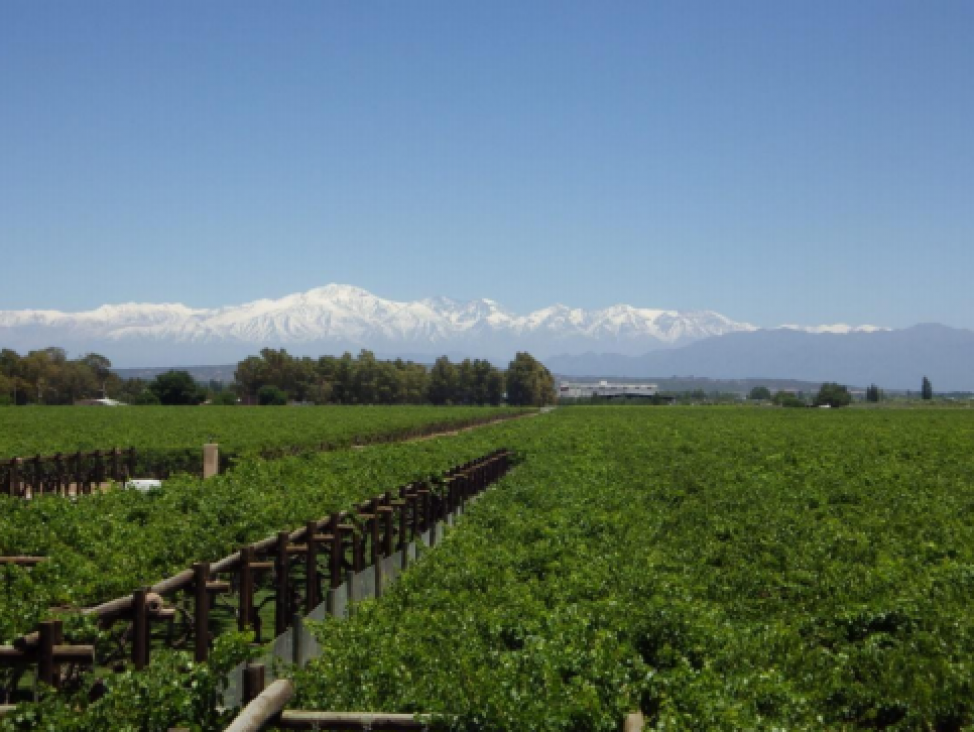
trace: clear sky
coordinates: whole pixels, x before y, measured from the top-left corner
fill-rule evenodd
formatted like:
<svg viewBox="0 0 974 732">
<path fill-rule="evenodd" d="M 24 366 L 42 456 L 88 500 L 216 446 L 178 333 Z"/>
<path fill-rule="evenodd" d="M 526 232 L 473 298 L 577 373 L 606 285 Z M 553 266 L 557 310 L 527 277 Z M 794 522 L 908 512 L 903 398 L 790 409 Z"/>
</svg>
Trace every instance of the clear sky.
<svg viewBox="0 0 974 732">
<path fill-rule="evenodd" d="M 213 306 L 287 294 L 333 282 L 355 284 L 392 299 L 490 297 L 519 312 L 558 302 L 590 309 L 622 302 L 649 307 L 713 310 L 757 324 L 850 322 L 900 326 L 929 321 L 974 328 L 974 2 L 959 0 L 628 2 L 457 2 L 62 1 L 6 0 L 0 4 L 0 308 L 86 309 L 106 302 L 161 301 Z"/>
</svg>

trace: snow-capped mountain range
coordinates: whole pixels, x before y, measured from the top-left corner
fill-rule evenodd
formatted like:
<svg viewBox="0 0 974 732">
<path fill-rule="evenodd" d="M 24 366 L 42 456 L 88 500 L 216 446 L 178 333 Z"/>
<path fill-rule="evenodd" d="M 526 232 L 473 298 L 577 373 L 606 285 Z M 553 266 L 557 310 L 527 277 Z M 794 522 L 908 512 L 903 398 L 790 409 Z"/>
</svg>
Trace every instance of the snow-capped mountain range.
<svg viewBox="0 0 974 732">
<path fill-rule="evenodd" d="M 118 365 L 213 363 L 254 353 L 261 347 L 284 347 L 296 354 L 318 355 L 349 349 L 367 348 L 383 354 L 437 355 L 447 353 L 506 359 L 518 350 L 528 350 L 540 356 L 593 350 L 636 355 L 663 348 L 678 347 L 710 337 L 759 330 L 755 325 L 735 321 L 714 311 L 677 311 L 619 305 L 597 310 L 585 310 L 558 304 L 523 315 L 510 312 L 491 299 L 462 302 L 442 297 L 402 302 L 385 299 L 353 286 L 334 284 L 277 299 L 264 299 L 240 305 L 198 310 L 181 304 L 136 304 L 105 305 L 87 312 L 68 313 L 50 310 L 0 310 L 0 345 L 20 350 L 57 345 L 76 351 L 104 351 Z M 838 325 L 806 327 L 790 325 L 781 327 L 817 333 L 874 332 L 879 327 Z"/>
</svg>

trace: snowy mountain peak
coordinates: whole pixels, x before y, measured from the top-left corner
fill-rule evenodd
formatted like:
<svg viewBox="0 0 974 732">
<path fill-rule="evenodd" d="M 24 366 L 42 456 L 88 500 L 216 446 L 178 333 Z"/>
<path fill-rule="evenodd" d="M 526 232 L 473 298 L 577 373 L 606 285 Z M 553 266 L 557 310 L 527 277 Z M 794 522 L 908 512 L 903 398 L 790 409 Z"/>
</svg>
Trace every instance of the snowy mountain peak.
<svg viewBox="0 0 974 732">
<path fill-rule="evenodd" d="M 0 311 L 0 338 L 5 346 L 23 350 L 57 344 L 79 351 L 102 350 L 117 360 L 147 363 L 157 351 L 178 362 L 203 361 L 250 354 L 263 347 L 285 347 L 296 353 L 317 354 L 367 348 L 383 353 L 440 354 L 446 352 L 503 358 L 521 349 L 540 355 L 597 350 L 633 354 L 683 345 L 709 337 L 758 329 L 753 324 L 738 322 L 716 312 L 655 309 L 619 304 L 595 311 L 575 308 L 560 303 L 521 315 L 507 310 L 495 300 L 484 298 L 464 302 L 445 297 L 432 297 L 410 302 L 387 300 L 353 285 L 331 284 L 304 292 L 213 309 L 196 309 L 180 304 L 128 303 L 102 306 L 88 312 L 68 313 L 48 310 Z M 812 332 L 844 333 L 877 330 L 874 326 L 853 327 L 844 325 L 806 327 L 782 326 Z"/>
</svg>

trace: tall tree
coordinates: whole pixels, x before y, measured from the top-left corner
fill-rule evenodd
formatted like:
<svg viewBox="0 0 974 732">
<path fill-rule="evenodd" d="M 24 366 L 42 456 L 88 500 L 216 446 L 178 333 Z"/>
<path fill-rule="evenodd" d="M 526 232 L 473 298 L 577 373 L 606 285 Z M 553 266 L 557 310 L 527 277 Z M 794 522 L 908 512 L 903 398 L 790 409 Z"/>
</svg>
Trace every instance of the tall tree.
<svg viewBox="0 0 974 732">
<path fill-rule="evenodd" d="M 430 402 L 436 405 L 454 404 L 458 397 L 459 376 L 456 366 L 452 364 L 445 355 L 436 360 L 431 370 L 429 378 L 428 397 Z"/>
<path fill-rule="evenodd" d="M 772 397 L 770 390 L 764 386 L 755 386 L 750 392 L 748 398 L 751 400 L 770 400 Z"/>
<path fill-rule="evenodd" d="M 824 383 L 815 398 L 814 402 L 815 406 L 829 406 L 835 408 L 846 406 L 852 402 L 852 397 L 846 386 L 840 385 L 836 383 Z"/>
<path fill-rule="evenodd" d="M 933 390 L 932 385 L 929 379 L 925 375 L 922 380 L 921 393 L 921 398 L 924 400 L 931 400 L 933 397 Z"/>
<path fill-rule="evenodd" d="M 204 400 L 205 394 L 199 387 L 191 375 L 186 371 L 173 370 L 166 373 L 158 375 L 148 388 L 158 399 L 162 405 L 198 405 Z"/>
<path fill-rule="evenodd" d="M 506 376 L 507 398 L 509 404 L 517 406 L 542 406 L 553 403 L 555 398 L 554 378 L 546 367 L 529 354 L 525 352 L 519 352 L 511 363 Z"/>
</svg>

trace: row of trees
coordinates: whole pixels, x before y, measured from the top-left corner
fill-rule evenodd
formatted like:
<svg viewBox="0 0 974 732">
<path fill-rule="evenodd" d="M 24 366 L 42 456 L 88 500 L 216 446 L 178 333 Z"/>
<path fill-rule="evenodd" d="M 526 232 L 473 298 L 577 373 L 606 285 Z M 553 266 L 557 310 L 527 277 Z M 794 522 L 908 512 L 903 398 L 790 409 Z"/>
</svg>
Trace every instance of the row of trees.
<svg viewBox="0 0 974 732">
<path fill-rule="evenodd" d="M 239 362 L 235 375 L 241 398 L 248 403 L 277 404 L 290 400 L 320 404 L 430 404 L 497 405 L 503 402 L 506 393 L 509 404 L 539 406 L 552 403 L 555 397 L 554 378 L 543 365 L 527 353 L 518 353 L 505 374 L 485 360 L 466 360 L 455 364 L 446 356 L 441 357 L 430 367 L 400 359 L 389 361 L 378 360 L 371 351 L 363 350 L 356 358 L 347 353 L 340 357 L 324 356 L 317 359 L 291 356 L 285 350 L 265 349 L 258 355 Z"/>
<path fill-rule="evenodd" d="M 76 359 L 69 359 L 64 349 L 53 347 L 29 352 L 25 357 L 10 349 L 0 349 L 0 404 L 47 404 L 52 405 L 71 404 L 80 399 L 100 397 L 106 395 L 110 389 L 118 389 L 123 381 L 110 371 L 111 362 L 103 356 L 96 354 L 88 354 Z"/>
<path fill-rule="evenodd" d="M 808 406 L 803 394 L 783 391 L 778 391 L 774 396 L 766 386 L 755 386 L 748 395 L 749 400 L 764 401 L 771 401 L 780 406 Z M 813 406 L 845 406 L 852 402 L 852 397 L 847 388 L 833 383 L 829 383 L 822 386 L 812 403 Z M 869 403 L 878 403 L 886 398 L 885 392 L 876 385 L 872 384 L 865 390 L 865 401 Z M 920 396 L 924 400 L 931 400 L 933 396 L 933 388 L 930 380 L 925 375 L 922 380 Z"/>
<path fill-rule="evenodd" d="M 795 392 L 780 390 L 773 395 L 767 387 L 757 386 L 752 389 L 748 396 L 749 400 L 764 401 L 770 401 L 777 406 L 801 408 L 812 406 L 818 407 L 825 406 L 836 408 L 849 405 L 852 401 L 852 396 L 847 387 L 839 384 L 830 382 L 823 384 L 810 403 L 802 392 Z"/>
<path fill-rule="evenodd" d="M 215 382 L 200 384 L 186 371 L 170 371 L 151 380 L 122 379 L 112 372 L 110 359 L 95 353 L 69 360 L 63 348 L 46 348 L 22 356 L 10 349 L 0 350 L 0 404 L 71 404 L 84 399 L 107 397 L 129 404 L 193 405 L 207 402 L 213 404 L 283 404 L 293 401 L 320 404 L 426 404 L 499 405 L 507 398 L 509 404 L 542 406 L 555 400 L 554 378 L 543 365 L 527 353 L 518 353 L 505 374 L 485 360 L 466 360 L 454 364 L 444 355 L 431 367 L 401 359 L 380 361 L 366 349 L 357 356 L 294 357 L 283 350 L 266 349 L 240 362 L 235 373 L 236 382 L 228 386 Z"/>
</svg>

